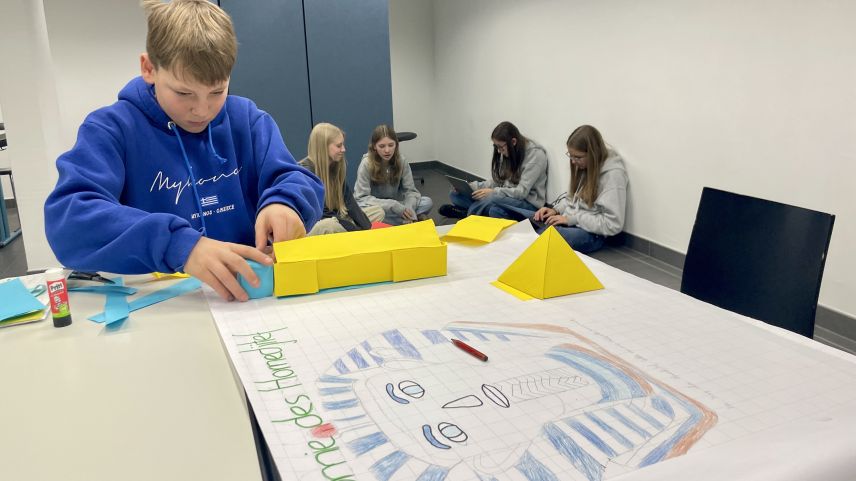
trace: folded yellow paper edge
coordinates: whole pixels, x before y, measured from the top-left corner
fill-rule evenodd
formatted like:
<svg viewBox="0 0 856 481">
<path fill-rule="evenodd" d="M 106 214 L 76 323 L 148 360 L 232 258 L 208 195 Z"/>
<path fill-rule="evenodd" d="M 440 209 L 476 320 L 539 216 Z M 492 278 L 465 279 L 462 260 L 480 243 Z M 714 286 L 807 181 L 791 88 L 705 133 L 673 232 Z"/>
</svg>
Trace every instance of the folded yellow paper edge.
<svg viewBox="0 0 856 481">
<path fill-rule="evenodd" d="M 503 283 L 499 281 L 494 281 L 490 284 L 520 299 L 524 301 L 528 301 L 534 299 L 534 297 L 516 289 Z"/>
</svg>

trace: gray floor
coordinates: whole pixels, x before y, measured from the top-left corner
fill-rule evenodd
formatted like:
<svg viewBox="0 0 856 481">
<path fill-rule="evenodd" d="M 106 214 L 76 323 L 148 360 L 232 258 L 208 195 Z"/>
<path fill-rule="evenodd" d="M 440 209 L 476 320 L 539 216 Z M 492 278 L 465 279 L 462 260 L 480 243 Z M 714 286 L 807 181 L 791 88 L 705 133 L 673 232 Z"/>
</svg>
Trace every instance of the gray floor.
<svg viewBox="0 0 856 481">
<path fill-rule="evenodd" d="M 0 249 L 0 279 L 8 277 L 24 275 L 27 270 L 26 260 L 24 248 L 23 234 L 5 246 Z M 9 223 L 12 231 L 17 230 L 20 226 L 20 222 L 17 212 L 17 208 L 13 205 L 7 209 Z"/>
</svg>

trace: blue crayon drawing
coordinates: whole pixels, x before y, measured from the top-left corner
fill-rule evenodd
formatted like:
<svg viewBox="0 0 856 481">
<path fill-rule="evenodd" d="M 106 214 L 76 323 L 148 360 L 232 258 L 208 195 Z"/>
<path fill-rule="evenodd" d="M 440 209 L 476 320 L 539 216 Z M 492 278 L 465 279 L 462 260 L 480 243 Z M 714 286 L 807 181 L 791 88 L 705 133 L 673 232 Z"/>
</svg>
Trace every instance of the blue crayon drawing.
<svg viewBox="0 0 856 481">
<path fill-rule="evenodd" d="M 358 478 L 440 480 L 464 479 L 501 480 L 505 479 L 598 481 L 684 454 L 717 423 L 717 414 L 700 402 L 645 373 L 575 331 L 554 325 L 460 323 L 451 324 L 442 329 L 393 329 L 364 340 L 335 360 L 317 380 L 322 407 L 331 414 L 344 454 Z M 463 354 L 448 340 L 452 337 L 466 340 L 490 355 L 490 362 L 481 362 Z"/>
</svg>

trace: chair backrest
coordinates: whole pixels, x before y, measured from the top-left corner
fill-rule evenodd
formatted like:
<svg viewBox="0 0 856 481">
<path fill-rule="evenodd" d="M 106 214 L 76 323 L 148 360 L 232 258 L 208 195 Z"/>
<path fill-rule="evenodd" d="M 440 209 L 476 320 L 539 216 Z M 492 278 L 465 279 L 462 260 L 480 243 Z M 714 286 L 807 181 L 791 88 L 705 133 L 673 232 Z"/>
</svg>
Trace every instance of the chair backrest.
<svg viewBox="0 0 856 481">
<path fill-rule="evenodd" d="M 813 336 L 816 307 L 828 248 L 831 237 L 835 216 L 825 213 L 705 187 L 702 194 L 683 269 L 681 292 L 731 311 L 769 323 L 809 337 Z"/>
</svg>

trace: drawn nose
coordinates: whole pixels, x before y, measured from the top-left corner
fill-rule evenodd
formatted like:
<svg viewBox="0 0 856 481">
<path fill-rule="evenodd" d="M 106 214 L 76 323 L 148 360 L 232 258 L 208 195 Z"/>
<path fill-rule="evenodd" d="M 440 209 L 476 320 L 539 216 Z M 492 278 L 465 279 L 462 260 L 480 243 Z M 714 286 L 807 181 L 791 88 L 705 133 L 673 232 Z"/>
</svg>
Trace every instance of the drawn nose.
<svg viewBox="0 0 856 481">
<path fill-rule="evenodd" d="M 445 409 L 466 408 L 471 408 L 478 407 L 483 405 L 483 401 L 475 395 L 468 395 L 448 402 L 441 407 Z"/>
</svg>

